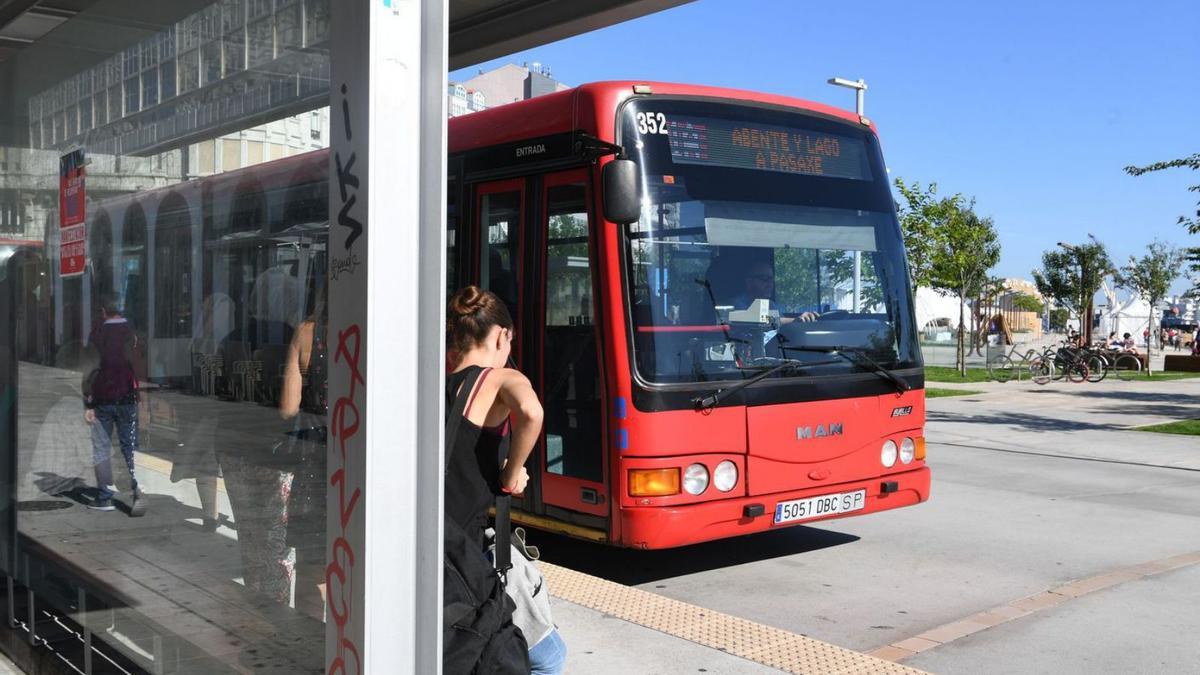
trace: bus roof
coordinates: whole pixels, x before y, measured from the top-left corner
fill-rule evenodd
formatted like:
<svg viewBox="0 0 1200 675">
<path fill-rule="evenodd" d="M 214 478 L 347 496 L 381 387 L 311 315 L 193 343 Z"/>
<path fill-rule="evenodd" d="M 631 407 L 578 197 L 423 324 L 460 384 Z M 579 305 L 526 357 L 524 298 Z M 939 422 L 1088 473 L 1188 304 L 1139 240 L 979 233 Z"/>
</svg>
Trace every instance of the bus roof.
<svg viewBox="0 0 1200 675">
<path fill-rule="evenodd" d="M 693 96 L 729 99 L 790 107 L 819 113 L 859 124 L 858 116 L 851 111 L 797 98 L 744 90 L 697 85 L 629 80 L 596 82 L 522 101 L 507 104 L 450 119 L 448 146 L 451 154 L 493 145 L 584 129 L 605 140 L 614 141 L 614 126 L 612 122 L 617 106 L 632 95 L 634 85 L 649 87 L 653 95 Z"/>
</svg>

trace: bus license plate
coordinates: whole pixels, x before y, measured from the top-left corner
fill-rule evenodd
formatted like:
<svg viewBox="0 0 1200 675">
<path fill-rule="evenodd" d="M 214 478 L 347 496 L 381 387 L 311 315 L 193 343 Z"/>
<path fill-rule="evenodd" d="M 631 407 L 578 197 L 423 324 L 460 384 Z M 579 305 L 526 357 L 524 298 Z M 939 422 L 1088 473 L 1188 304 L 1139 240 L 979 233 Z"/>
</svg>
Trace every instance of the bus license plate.
<svg viewBox="0 0 1200 675">
<path fill-rule="evenodd" d="M 815 497 L 778 503 L 775 510 L 774 523 L 779 523 L 804 520 L 835 514 L 845 513 L 860 510 L 865 507 L 866 489 L 856 491 Z"/>
</svg>

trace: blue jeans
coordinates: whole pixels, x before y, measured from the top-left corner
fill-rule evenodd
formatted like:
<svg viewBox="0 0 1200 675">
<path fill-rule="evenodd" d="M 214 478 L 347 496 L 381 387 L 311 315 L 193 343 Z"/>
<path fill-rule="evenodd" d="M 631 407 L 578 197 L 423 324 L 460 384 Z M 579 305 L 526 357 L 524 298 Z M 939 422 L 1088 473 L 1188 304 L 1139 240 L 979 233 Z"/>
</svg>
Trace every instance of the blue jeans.
<svg viewBox="0 0 1200 675">
<path fill-rule="evenodd" d="M 531 675 L 560 675 L 564 668 L 566 656 L 566 646 L 556 628 L 535 645 L 529 649 L 529 657 L 531 668 Z"/>
<path fill-rule="evenodd" d="M 100 500 L 112 499 L 113 493 L 108 487 L 114 484 L 110 458 L 112 454 L 112 434 L 115 429 L 130 476 L 133 490 L 137 491 L 138 486 L 135 472 L 134 453 L 138 446 L 138 407 L 136 403 L 121 405 L 100 405 L 95 408 L 96 421 L 91 427 L 93 450 L 93 459 Z"/>
</svg>

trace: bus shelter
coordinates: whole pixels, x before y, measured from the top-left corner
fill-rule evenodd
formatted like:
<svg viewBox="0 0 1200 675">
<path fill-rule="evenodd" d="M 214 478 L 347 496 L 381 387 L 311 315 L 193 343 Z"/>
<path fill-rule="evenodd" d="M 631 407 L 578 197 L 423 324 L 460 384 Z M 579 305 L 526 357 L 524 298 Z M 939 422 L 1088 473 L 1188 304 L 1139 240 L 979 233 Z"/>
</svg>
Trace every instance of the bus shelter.
<svg viewBox="0 0 1200 675">
<path fill-rule="evenodd" d="M 10 653 L 23 641 L 28 661 L 61 659 L 83 672 L 438 672 L 440 668 L 440 559 L 446 222 L 446 77 L 453 69 L 681 4 L 686 0 L 180 0 L 150 4 L 131 0 L 14 0 L 0 4 L 0 311 L 7 318 L 0 341 L 0 483 L 5 493 L 1 564 L 7 580 Z M 113 331 L 128 331 L 136 400 L 82 400 Z M 123 454 L 121 424 L 137 438 L 133 455 Z"/>
</svg>

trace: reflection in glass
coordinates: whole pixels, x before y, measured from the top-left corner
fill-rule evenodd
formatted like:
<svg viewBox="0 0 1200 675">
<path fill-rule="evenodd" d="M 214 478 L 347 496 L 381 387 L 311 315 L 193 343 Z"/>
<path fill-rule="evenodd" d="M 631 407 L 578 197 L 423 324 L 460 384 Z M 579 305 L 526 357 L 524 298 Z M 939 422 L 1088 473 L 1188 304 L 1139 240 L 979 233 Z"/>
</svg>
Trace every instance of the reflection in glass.
<svg viewBox="0 0 1200 675">
<path fill-rule="evenodd" d="M 18 501 L 39 507 L 20 510 L 14 539 L 22 568 L 8 571 L 37 595 L 40 607 L 91 631 L 97 660 L 134 673 L 323 672 L 325 619 L 326 333 L 328 110 L 320 106 L 328 89 L 327 2 L 222 0 L 158 27 L 139 25 L 135 41 L 107 54 L 67 50 L 60 63 L 32 64 L 19 49 L 0 68 L 21 68 L 42 90 L 17 93 L 0 84 L 0 226 L 0 289 L 11 301 L 14 368 L 0 367 L 19 408 L 14 492 Z M 59 155 L 80 146 L 86 152 L 85 266 L 79 276 L 60 273 Z M 73 20 L 103 32 L 112 19 L 86 9 Z M 8 187 L 20 189 L 20 199 L 9 200 Z M 111 30 L 114 43 L 130 31 Z M 60 74 L 39 80 L 41 70 Z"/>
</svg>

